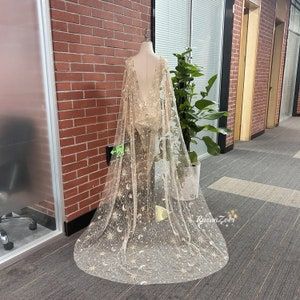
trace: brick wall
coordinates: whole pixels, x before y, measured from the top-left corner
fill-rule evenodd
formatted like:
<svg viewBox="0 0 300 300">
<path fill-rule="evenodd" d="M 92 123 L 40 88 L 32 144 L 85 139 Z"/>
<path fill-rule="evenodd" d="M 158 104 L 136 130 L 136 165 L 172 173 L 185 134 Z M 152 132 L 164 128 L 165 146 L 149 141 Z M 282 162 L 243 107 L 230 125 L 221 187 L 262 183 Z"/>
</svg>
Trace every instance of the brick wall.
<svg viewBox="0 0 300 300">
<path fill-rule="evenodd" d="M 64 198 L 66 221 L 69 221 L 97 207 L 104 184 L 107 167 L 105 159 L 105 147 L 113 142 L 124 67 L 124 59 L 136 53 L 143 38 L 144 28 L 149 27 L 150 21 L 150 0 L 117 0 L 113 1 L 89 0 L 50 0 L 51 12 L 56 84 L 57 92 L 63 180 Z"/>
<path fill-rule="evenodd" d="M 273 44 L 273 36 L 275 16 L 276 0 L 262 0 L 261 5 L 261 10 L 259 32 L 259 36 L 257 56 L 256 74 L 255 83 L 253 104 L 252 125 L 252 129 L 251 133 L 252 135 L 261 131 L 265 129 L 266 116 L 266 112 L 268 103 L 269 89 L 269 82 L 271 66 L 271 59 Z"/>
<path fill-rule="evenodd" d="M 234 9 L 233 31 L 232 50 L 231 62 L 230 79 L 229 93 L 228 106 L 228 113 L 229 113 L 227 122 L 227 127 L 231 129 L 233 133 L 235 122 L 235 117 L 236 103 L 238 80 L 239 65 L 240 51 L 240 44 L 241 30 L 243 11 L 243 4 L 244 0 L 235 0 Z M 226 145 L 228 146 L 234 144 L 234 138 L 233 134 L 228 135 L 226 139 Z"/>
<path fill-rule="evenodd" d="M 264 130 L 266 122 L 266 116 L 269 92 L 269 79 L 271 68 L 271 60 L 273 44 L 273 34 L 275 18 L 276 0 L 261 0 L 261 9 L 259 31 L 259 36 L 257 56 L 257 61 L 254 93 L 252 122 L 251 135 L 253 135 Z M 228 127 L 232 129 L 234 128 L 235 116 L 235 107 L 237 92 L 238 72 L 240 41 L 242 10 L 243 0 L 235 0 L 235 10 L 233 32 L 233 36 L 231 72 L 228 109 L 229 113 L 228 122 Z M 278 98 L 276 114 L 278 118 L 281 98 L 283 71 L 284 73 L 284 65 L 287 36 L 287 21 L 286 23 L 282 55 L 282 63 L 280 71 L 280 83 L 278 91 Z M 227 137 L 227 146 L 234 144 L 233 137 L 233 133 Z M 288 21 L 288 15 L 286 19 Z"/>
<path fill-rule="evenodd" d="M 298 96 L 297 109 L 296 110 L 297 114 L 299 114 L 300 116 L 300 88 L 299 90 Z"/>
</svg>

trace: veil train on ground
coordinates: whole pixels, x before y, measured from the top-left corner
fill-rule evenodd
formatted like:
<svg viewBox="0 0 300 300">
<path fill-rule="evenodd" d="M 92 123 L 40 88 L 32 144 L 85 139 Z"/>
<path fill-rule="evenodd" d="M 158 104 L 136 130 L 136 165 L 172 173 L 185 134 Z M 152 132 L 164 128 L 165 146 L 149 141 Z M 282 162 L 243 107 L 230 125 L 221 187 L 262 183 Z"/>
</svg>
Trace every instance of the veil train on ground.
<svg viewBox="0 0 300 300">
<path fill-rule="evenodd" d="M 207 223 L 198 222 L 200 219 L 212 217 L 200 188 L 195 168 L 191 164 L 181 131 L 174 92 L 167 62 L 164 58 L 160 57 L 152 87 L 148 94 L 142 97 L 132 58 L 127 58 L 123 80 L 122 93 L 112 160 L 109 166 L 104 189 L 101 195 L 100 203 L 90 224 L 77 240 L 74 249 L 74 260 L 79 268 L 89 274 L 113 281 L 131 284 L 157 284 L 183 282 L 199 279 L 214 273 L 226 265 L 228 258 L 226 243 L 217 225 L 211 222 Z"/>
</svg>

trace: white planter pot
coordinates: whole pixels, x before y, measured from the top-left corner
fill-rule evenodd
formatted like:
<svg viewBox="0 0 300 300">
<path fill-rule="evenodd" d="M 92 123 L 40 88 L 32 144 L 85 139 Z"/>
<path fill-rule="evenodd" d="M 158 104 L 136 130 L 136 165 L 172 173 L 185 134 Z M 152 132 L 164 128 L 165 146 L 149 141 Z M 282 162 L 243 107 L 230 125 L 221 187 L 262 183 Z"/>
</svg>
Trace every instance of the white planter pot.
<svg viewBox="0 0 300 300">
<path fill-rule="evenodd" d="M 194 200 L 198 197 L 200 180 L 200 170 L 201 166 L 199 163 L 198 165 L 185 168 L 184 169 L 183 175 L 181 176 L 180 181 L 181 185 L 173 187 L 172 191 L 171 192 L 172 197 L 178 200 L 183 201 L 190 201 Z"/>
<path fill-rule="evenodd" d="M 184 168 L 180 170 L 182 173 L 177 175 L 180 176 L 179 180 L 174 179 L 171 185 L 169 186 L 172 199 L 173 198 L 182 201 L 190 201 L 195 200 L 198 196 L 199 191 L 200 173 L 200 169 L 201 165 L 199 163 L 198 165 Z M 156 185 L 163 187 L 162 177 L 161 177 L 164 172 L 165 168 L 170 168 L 168 161 L 161 160 L 155 163 L 155 173 Z"/>
</svg>

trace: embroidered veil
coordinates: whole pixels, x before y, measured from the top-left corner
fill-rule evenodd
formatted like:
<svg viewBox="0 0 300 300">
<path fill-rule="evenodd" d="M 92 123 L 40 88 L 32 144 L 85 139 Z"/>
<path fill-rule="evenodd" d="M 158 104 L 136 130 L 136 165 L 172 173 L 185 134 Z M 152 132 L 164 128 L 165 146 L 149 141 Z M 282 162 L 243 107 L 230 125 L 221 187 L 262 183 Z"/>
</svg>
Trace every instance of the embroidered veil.
<svg viewBox="0 0 300 300">
<path fill-rule="evenodd" d="M 100 203 L 90 224 L 77 240 L 74 249 L 74 258 L 78 267 L 89 274 L 114 281 L 132 284 L 149 284 L 182 282 L 198 279 L 209 275 L 221 269 L 229 260 L 225 241 L 216 223 L 198 223 L 199 218 L 212 217 L 201 191 L 195 169 L 191 164 L 181 131 L 173 88 L 167 61 L 161 56 L 155 70 L 155 79 L 147 96 L 143 96 L 140 91 L 133 58 L 128 58 L 125 65 L 121 101 L 113 153 Z"/>
</svg>

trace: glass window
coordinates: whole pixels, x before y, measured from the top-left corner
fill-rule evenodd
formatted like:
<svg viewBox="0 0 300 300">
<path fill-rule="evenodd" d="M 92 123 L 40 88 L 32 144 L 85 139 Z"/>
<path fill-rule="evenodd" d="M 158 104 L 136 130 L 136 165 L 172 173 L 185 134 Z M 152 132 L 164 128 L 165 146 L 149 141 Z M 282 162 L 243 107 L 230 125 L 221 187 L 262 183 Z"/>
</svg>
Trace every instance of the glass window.
<svg viewBox="0 0 300 300">
<path fill-rule="evenodd" d="M 219 97 L 221 70 L 222 60 L 224 14 L 225 0 L 212 0 L 208 1 L 202 0 L 193 1 L 189 0 L 178 0 L 174 1 L 168 0 L 156 0 L 155 5 L 155 44 L 156 52 L 166 58 L 169 62 L 171 69 L 175 67 L 176 63 L 176 58 L 172 54 L 176 52 L 183 52 L 187 47 L 191 46 L 193 50 L 192 62 L 203 67 L 204 76 L 196 80 L 196 87 L 198 92 L 205 87 L 209 78 L 217 73 L 218 78 L 209 95 L 209 99 L 219 102 Z M 196 146 L 192 145 L 200 153 L 205 154 L 206 150 L 204 144 L 200 143 Z M 216 135 L 208 134 L 209 135 L 216 140 Z"/>
<path fill-rule="evenodd" d="M 293 112 L 293 106 L 295 90 L 296 83 L 297 69 L 298 64 L 300 43 L 300 11 L 295 5 L 291 5 L 289 26 L 286 57 L 284 75 L 282 93 L 281 107 L 280 112 L 280 119 L 281 121 L 291 116 Z"/>
<path fill-rule="evenodd" d="M 46 102 L 44 74 L 42 60 L 42 54 L 40 40 L 41 28 L 39 23 L 38 0 L 2 0 L 1 4 L 0 17 L 0 62 L 1 66 L 0 95 L 0 212 L 1 219 L 0 226 L 1 237 L 0 250 L 0 262 L 5 260 L 17 250 L 18 254 L 25 246 L 33 245 L 51 233 L 56 229 L 55 209 L 52 183 L 50 155 L 48 133 L 48 115 Z"/>
</svg>

